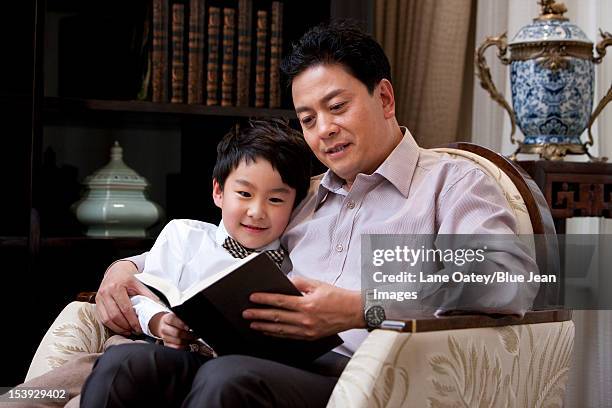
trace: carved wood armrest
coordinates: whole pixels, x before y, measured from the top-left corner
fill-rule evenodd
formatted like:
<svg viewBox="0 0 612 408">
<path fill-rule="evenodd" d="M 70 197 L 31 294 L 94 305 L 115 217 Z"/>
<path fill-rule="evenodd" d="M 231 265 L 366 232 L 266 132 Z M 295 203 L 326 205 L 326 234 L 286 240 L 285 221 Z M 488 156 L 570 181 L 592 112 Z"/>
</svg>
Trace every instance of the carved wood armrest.
<svg viewBox="0 0 612 408">
<path fill-rule="evenodd" d="M 81 292 L 77 294 L 76 299 L 78 301 L 80 301 L 94 304 L 97 292 Z"/>
<path fill-rule="evenodd" d="M 495 316 L 483 314 L 469 314 L 441 316 L 437 317 L 430 314 L 423 314 L 410 319 L 387 320 L 381 325 L 381 329 L 386 329 L 412 333 L 444 330 L 448 330 L 516 325 L 566 321 L 571 319 L 572 314 L 571 310 L 557 309 L 549 310 L 533 311 L 527 312 L 523 318 L 510 315 L 503 315 Z"/>
</svg>

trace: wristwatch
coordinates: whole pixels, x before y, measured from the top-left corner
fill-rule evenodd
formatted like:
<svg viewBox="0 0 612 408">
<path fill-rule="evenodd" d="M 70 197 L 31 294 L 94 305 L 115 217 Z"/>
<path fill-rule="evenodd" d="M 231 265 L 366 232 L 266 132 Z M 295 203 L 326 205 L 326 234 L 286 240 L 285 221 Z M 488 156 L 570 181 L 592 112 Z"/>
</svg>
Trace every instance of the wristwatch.
<svg viewBox="0 0 612 408">
<path fill-rule="evenodd" d="M 374 294 L 372 290 L 366 290 L 364 306 L 364 317 L 368 331 L 371 331 L 379 327 L 386 319 L 385 311 L 381 303 L 374 298 Z"/>
</svg>

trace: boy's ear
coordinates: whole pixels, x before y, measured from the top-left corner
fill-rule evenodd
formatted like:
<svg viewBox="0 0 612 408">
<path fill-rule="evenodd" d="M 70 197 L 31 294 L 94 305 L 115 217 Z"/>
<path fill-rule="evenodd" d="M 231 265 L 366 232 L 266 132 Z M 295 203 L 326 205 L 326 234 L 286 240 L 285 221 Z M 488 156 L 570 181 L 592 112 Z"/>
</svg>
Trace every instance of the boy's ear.
<svg viewBox="0 0 612 408">
<path fill-rule="evenodd" d="M 213 189 L 212 193 L 213 199 L 214 202 L 217 207 L 222 208 L 223 197 L 223 193 L 222 189 L 220 185 L 216 179 L 213 179 Z"/>
</svg>

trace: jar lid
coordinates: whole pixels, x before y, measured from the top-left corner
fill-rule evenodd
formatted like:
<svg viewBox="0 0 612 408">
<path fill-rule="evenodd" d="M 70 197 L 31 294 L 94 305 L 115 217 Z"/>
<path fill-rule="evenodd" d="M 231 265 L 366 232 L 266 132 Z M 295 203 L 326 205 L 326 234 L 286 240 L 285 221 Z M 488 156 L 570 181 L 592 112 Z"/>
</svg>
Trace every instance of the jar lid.
<svg viewBox="0 0 612 408">
<path fill-rule="evenodd" d="M 563 16 L 567 9 L 563 3 L 556 3 L 555 0 L 540 0 L 541 12 L 540 16 L 534 19 L 532 23 L 521 28 L 510 42 L 510 45 L 521 43 L 550 42 L 563 42 L 584 43 L 592 46 L 592 42 L 580 28 Z"/>
<path fill-rule="evenodd" d="M 114 188 L 125 189 L 142 190 L 149 185 L 145 178 L 139 175 L 132 169 L 125 164 L 123 160 L 123 149 L 116 140 L 110 150 L 110 160 L 108 164 L 86 177 L 83 183 L 90 188 Z"/>
</svg>

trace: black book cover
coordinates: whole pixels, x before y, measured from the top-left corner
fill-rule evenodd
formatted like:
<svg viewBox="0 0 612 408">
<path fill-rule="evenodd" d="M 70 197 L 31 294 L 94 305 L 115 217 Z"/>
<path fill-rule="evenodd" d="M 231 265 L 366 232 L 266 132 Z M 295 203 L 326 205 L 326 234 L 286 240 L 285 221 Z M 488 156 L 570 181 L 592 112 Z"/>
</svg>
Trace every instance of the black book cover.
<svg viewBox="0 0 612 408">
<path fill-rule="evenodd" d="M 151 275 L 141 274 L 137 276 L 169 305 L 172 311 L 220 355 L 235 354 L 249 355 L 287 363 L 297 363 L 311 361 L 341 344 L 342 340 L 336 335 L 323 338 L 314 341 L 298 340 L 268 336 L 250 328 L 251 321 L 243 318 L 242 313 L 245 309 L 263 307 L 248 300 L 251 293 L 262 292 L 301 296 L 299 291 L 269 257 L 263 253 L 254 253 L 231 267 L 211 277 L 192 286 L 183 292 L 182 297 L 175 288 L 169 288 L 163 283 L 158 283 L 159 278 L 151 279 Z"/>
</svg>

